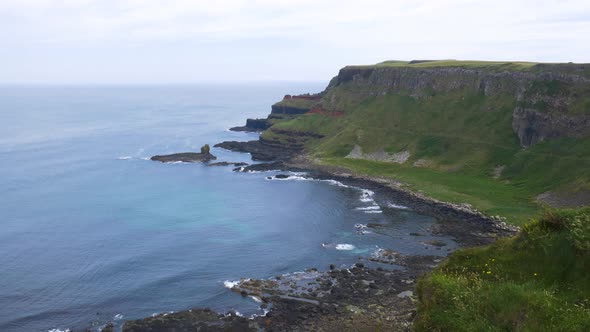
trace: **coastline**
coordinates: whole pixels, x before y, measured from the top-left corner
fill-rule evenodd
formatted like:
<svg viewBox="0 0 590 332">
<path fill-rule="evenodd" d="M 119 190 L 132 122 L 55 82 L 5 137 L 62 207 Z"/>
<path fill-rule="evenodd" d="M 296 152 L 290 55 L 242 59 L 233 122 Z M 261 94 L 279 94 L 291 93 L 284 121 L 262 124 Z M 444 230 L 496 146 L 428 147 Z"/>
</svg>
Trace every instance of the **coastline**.
<svg viewBox="0 0 590 332">
<path fill-rule="evenodd" d="M 445 257 L 437 256 L 403 255 L 385 248 L 372 255 L 360 257 L 357 263 L 350 267 L 311 267 L 304 272 L 294 273 L 261 280 L 245 279 L 230 283 L 230 289 L 244 297 L 248 296 L 261 303 L 260 307 L 263 314 L 246 318 L 235 312 L 223 314 L 215 313 L 208 309 L 195 309 L 160 315 L 124 322 L 123 331 L 128 332 L 158 329 L 162 331 L 187 331 L 198 327 L 206 331 L 236 330 L 253 331 L 294 331 L 307 330 L 330 331 L 338 329 L 347 330 L 371 331 L 376 329 L 410 331 L 416 313 L 415 286 L 419 278 L 438 266 Z M 518 228 L 507 224 L 497 218 L 487 216 L 468 206 L 443 202 L 409 190 L 393 180 L 353 173 L 342 167 L 323 165 L 311 160 L 298 149 L 268 146 L 261 141 L 248 142 L 232 142 L 228 145 L 223 143 L 217 145 L 233 151 L 264 155 L 264 163 L 235 168 L 236 172 L 264 171 L 305 172 L 307 178 L 319 180 L 334 180 L 346 185 L 370 190 L 401 204 L 419 213 L 435 217 L 440 222 L 433 233 L 453 238 L 461 248 L 490 244 L 499 238 L 516 234 Z"/>
</svg>

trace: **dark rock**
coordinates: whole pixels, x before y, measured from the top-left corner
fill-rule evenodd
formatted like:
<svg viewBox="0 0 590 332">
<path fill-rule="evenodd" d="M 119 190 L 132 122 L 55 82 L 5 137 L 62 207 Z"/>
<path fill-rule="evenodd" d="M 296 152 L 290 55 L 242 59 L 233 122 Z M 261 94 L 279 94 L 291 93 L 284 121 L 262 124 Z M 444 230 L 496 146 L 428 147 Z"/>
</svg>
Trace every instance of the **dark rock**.
<svg viewBox="0 0 590 332">
<path fill-rule="evenodd" d="M 272 106 L 271 114 L 282 114 L 297 115 L 304 114 L 310 111 L 310 108 L 302 108 L 298 107 L 288 106 L 276 105 L 276 104 Z"/>
<path fill-rule="evenodd" d="M 103 332 L 114 332 L 114 327 L 113 323 L 109 323 L 100 331 Z"/>
<path fill-rule="evenodd" d="M 226 141 L 215 145 L 215 147 L 223 148 L 232 151 L 246 153 L 250 153 L 253 160 L 263 161 L 280 160 L 289 160 L 293 155 L 301 150 L 301 148 L 277 146 L 266 143 L 261 139 L 257 140 L 244 142 L 232 141 Z"/>
<path fill-rule="evenodd" d="M 206 155 L 210 154 L 210 146 L 207 144 L 205 144 L 205 145 L 201 147 L 201 154 Z"/>
<path fill-rule="evenodd" d="M 263 131 L 270 127 L 270 124 L 267 119 L 247 119 L 246 124 L 245 126 L 241 126 L 230 128 L 231 131 L 256 132 L 261 131 Z"/>
<path fill-rule="evenodd" d="M 246 166 L 249 164 L 242 162 L 230 162 L 222 161 L 224 162 L 208 163 L 207 166 L 228 166 L 232 165 L 238 167 Z"/>
<path fill-rule="evenodd" d="M 246 167 L 233 169 L 235 170 L 233 171 L 255 172 L 273 171 L 286 169 L 287 168 L 283 162 L 273 162 L 271 163 L 263 163 L 250 165 Z"/>
<path fill-rule="evenodd" d="M 439 240 L 428 240 L 430 241 L 426 241 L 422 242 L 422 243 L 433 246 L 438 247 L 440 247 L 436 249 L 441 249 L 439 248 L 445 246 L 448 244 L 444 242 Z"/>
<path fill-rule="evenodd" d="M 274 178 L 279 179 L 286 179 L 290 177 L 290 175 L 286 174 L 278 174 L 274 176 Z"/>
<path fill-rule="evenodd" d="M 177 162 L 208 162 L 217 158 L 209 152 L 210 150 L 209 145 L 205 144 L 201 149 L 201 153 L 192 152 L 178 153 L 166 155 L 159 155 L 153 156 L 149 159 L 156 161 L 159 161 L 164 163 Z"/>
<path fill-rule="evenodd" d="M 138 320 L 126 321 L 122 329 L 123 332 L 144 332 L 148 331 L 155 332 L 178 332 L 201 331 L 257 331 L 261 329 L 256 322 L 253 322 L 246 318 L 231 314 L 225 316 L 217 314 L 209 310 L 195 309 L 169 314 L 162 314 Z"/>
</svg>

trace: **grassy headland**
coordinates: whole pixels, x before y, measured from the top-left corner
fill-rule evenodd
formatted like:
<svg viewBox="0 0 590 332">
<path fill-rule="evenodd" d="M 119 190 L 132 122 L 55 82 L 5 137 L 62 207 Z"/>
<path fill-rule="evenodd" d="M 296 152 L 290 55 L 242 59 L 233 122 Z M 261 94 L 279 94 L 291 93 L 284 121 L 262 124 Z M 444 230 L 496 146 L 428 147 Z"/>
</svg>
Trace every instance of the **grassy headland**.
<svg viewBox="0 0 590 332">
<path fill-rule="evenodd" d="M 590 84 L 581 78 L 589 74 L 590 66 L 567 64 L 543 64 L 524 62 L 445 61 L 388 61 L 376 65 L 346 67 L 324 93 L 321 102 L 303 101 L 308 108 L 313 105 L 327 112 L 306 114 L 275 122 L 272 128 L 263 133 L 264 140 L 280 142 L 302 140 L 308 153 L 320 163 L 343 166 L 359 173 L 387 177 L 404 182 L 408 187 L 437 199 L 454 203 L 467 203 L 484 213 L 506 217 L 510 223 L 521 225 L 541 211 L 542 205 L 536 199 L 542 193 L 580 192 L 586 195 L 590 190 L 590 135 L 581 134 L 574 137 L 548 132 L 549 137 L 524 148 L 514 129 L 515 110 L 530 110 L 561 121 L 561 116 L 584 119 L 590 116 Z M 575 71 L 575 77 L 567 81 L 542 76 L 523 79 L 518 72 L 542 72 L 565 76 Z M 318 133 L 322 139 L 288 136 L 288 132 Z M 478 69 L 476 73 L 444 72 L 450 68 Z M 390 161 L 397 154 L 407 154 L 404 160 Z M 350 153 L 356 148 L 362 154 L 354 156 Z"/>
<path fill-rule="evenodd" d="M 343 68 L 323 94 L 322 100 L 307 107 L 318 111 L 278 120 L 262 136 L 264 141 L 303 146 L 307 154 L 317 163 L 343 167 L 356 174 L 388 178 L 402 183 L 407 188 L 445 202 L 467 203 L 486 214 L 505 217 L 509 223 L 522 226 L 522 232 L 514 238 L 502 239 L 487 247 L 464 249 L 454 253 L 437 269 L 420 280 L 418 285 L 419 303 L 415 327 L 418 331 L 590 331 L 590 208 L 579 210 L 547 210 L 544 202 L 556 205 L 590 205 L 590 65 L 568 64 L 544 64 L 528 62 L 443 61 L 389 61 L 370 66 L 351 66 Z"/>
</svg>

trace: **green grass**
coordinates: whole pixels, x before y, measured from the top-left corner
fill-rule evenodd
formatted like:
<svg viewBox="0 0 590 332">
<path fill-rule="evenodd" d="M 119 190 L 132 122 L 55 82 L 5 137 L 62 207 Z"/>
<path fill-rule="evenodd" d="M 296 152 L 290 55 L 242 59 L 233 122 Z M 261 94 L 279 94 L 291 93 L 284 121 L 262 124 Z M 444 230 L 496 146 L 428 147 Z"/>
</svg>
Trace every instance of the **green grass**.
<svg viewBox="0 0 590 332">
<path fill-rule="evenodd" d="M 415 327 L 418 331 L 590 331 L 590 282 L 587 275 L 590 270 L 590 209 L 575 211 L 548 212 L 544 217 L 527 225 L 522 233 L 515 238 L 499 240 L 491 246 L 461 250 L 450 256 L 446 262 L 433 272 L 420 280 L 418 285 L 419 307 Z"/>
<path fill-rule="evenodd" d="M 308 109 L 310 108 L 318 102 L 316 101 L 303 99 L 299 99 L 296 98 L 292 99 L 286 99 L 281 101 L 277 103 L 275 103 L 275 106 L 293 107 L 295 108 Z"/>
<path fill-rule="evenodd" d="M 443 201 L 455 203 L 466 203 L 470 204 L 479 210 L 489 215 L 499 215 L 507 218 L 507 221 L 514 224 L 521 225 L 532 216 L 536 215 L 539 210 L 539 206 L 533 202 L 528 191 L 512 185 L 486 177 L 447 172 L 436 170 L 382 162 L 378 162 L 356 159 L 334 158 L 323 159 L 324 164 L 343 166 L 359 174 L 366 174 L 372 176 L 384 176 L 405 183 L 409 189 L 413 190 Z"/>
<path fill-rule="evenodd" d="M 590 77 L 590 64 L 558 63 L 543 63 L 520 61 L 485 61 L 463 60 L 436 60 L 408 61 L 393 60 L 386 61 L 372 65 L 361 65 L 349 66 L 346 68 L 389 68 L 387 67 L 424 68 L 459 67 L 461 68 L 483 70 L 491 72 L 517 71 L 522 72 L 550 72 L 566 74 L 574 74 L 586 77 Z"/>
<path fill-rule="evenodd" d="M 329 88 L 322 101 L 329 110 L 339 110 L 344 112 L 342 117 L 332 117 L 320 114 L 307 114 L 277 121 L 272 129 L 317 133 L 326 136 L 321 139 L 310 139 L 305 143 L 307 151 L 316 159 L 329 164 L 346 166 L 359 173 L 390 177 L 406 183 L 410 188 L 440 200 L 458 203 L 468 203 L 487 214 L 507 217 L 510 222 L 520 224 L 540 211 L 542 206 L 535 202 L 538 194 L 548 192 L 590 190 L 590 138 L 566 138 L 552 139 L 522 150 L 517 136 L 512 129 L 512 115 L 517 103 L 514 95 L 499 93 L 490 96 L 474 90 L 454 90 L 442 93 L 431 92 L 417 96 L 408 91 L 375 95 L 372 86 L 345 85 Z M 381 162 L 344 159 L 357 144 L 365 154 L 383 150 L 392 154 L 404 151 L 410 152 L 410 157 L 403 165 Z M 548 95 L 575 93 L 585 97 L 589 93 L 552 81 L 533 84 L 531 94 Z M 386 64 L 392 66 L 428 66 L 447 65 L 448 61 L 425 62 L 414 64 L 398 61 Z M 506 66 L 504 62 L 457 62 L 457 65 L 476 66 Z M 290 139 L 270 130 L 262 134 L 264 138 L 281 142 Z M 512 63 L 518 66 L 536 66 L 532 63 Z M 499 177 L 494 176 L 497 169 L 503 169 Z M 590 108 L 582 108 L 578 112 L 590 112 Z"/>
<path fill-rule="evenodd" d="M 433 61 L 429 61 L 414 63 L 398 61 L 387 61 L 377 64 L 376 67 L 403 67 L 424 68 L 447 67 L 479 68 L 511 70 L 529 70 L 538 63 L 533 62 L 511 61 L 474 61 L 466 60 L 468 61 L 450 60 L 437 60 Z"/>
</svg>

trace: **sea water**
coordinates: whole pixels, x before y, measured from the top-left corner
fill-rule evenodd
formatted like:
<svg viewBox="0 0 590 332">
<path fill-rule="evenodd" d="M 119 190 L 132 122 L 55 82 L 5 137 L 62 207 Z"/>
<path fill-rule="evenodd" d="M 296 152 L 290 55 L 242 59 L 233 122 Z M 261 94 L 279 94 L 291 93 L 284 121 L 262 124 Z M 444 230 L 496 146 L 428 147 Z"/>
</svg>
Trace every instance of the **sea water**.
<svg viewBox="0 0 590 332">
<path fill-rule="evenodd" d="M 329 264 L 352 266 L 360 256 L 368 257 L 379 248 L 390 248 L 407 254 L 437 254 L 428 250 L 421 241 L 428 237 L 428 229 L 434 221 L 393 202 L 378 199 L 373 192 L 332 181 L 313 181 L 296 174 L 290 180 L 267 180 L 274 173 L 234 173 L 232 167 L 208 167 L 201 164 L 163 164 L 149 160 L 150 155 L 199 150 L 203 144 L 211 145 L 225 140 L 257 140 L 257 133 L 228 132 L 228 127 L 244 125 L 246 118 L 266 117 L 272 104 L 287 94 L 321 91 L 325 83 L 240 83 L 240 84 L 201 84 L 191 86 L 0 86 L 0 331 L 56 331 L 89 327 L 96 329 L 111 320 L 120 326 L 124 320 L 142 318 L 157 313 L 207 307 L 223 312 L 237 309 L 242 315 L 260 314 L 259 303 L 232 293 L 226 286 L 241 278 L 267 278 L 313 267 L 326 270 Z M 218 161 L 252 162 L 249 155 L 211 148 Z M 408 235 L 417 232 L 427 235 L 419 238 Z M 371 228 L 367 224 L 378 223 L 384 227 Z"/>
</svg>

